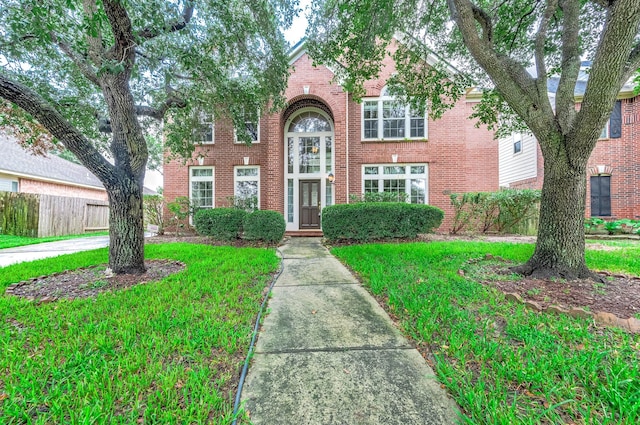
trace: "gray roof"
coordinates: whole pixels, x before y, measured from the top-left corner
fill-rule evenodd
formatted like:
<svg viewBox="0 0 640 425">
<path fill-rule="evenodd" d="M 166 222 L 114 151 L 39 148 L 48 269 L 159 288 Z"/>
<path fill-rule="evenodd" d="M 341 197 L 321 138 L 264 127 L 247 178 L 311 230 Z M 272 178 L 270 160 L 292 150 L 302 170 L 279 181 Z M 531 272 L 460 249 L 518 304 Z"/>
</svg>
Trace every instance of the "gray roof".
<svg viewBox="0 0 640 425">
<path fill-rule="evenodd" d="M 89 186 L 104 189 L 104 187 L 98 178 L 93 175 L 88 169 L 81 165 L 70 162 L 51 153 L 46 157 L 38 155 L 33 155 L 21 147 L 14 138 L 3 133 L 0 133 L 0 172 L 4 172 L 9 174 L 16 173 L 31 176 L 35 179 L 52 179 L 70 183 L 71 184 Z"/>
</svg>

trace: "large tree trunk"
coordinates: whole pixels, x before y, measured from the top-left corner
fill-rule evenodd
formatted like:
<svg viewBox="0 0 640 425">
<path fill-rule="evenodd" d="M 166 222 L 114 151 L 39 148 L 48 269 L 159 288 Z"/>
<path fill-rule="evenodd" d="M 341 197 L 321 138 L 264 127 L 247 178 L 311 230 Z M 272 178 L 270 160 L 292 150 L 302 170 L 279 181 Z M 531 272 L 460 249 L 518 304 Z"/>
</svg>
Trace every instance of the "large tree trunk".
<svg viewBox="0 0 640 425">
<path fill-rule="evenodd" d="M 523 265 L 513 269 L 517 272 L 529 276 L 542 278 L 557 277 L 568 279 L 585 278 L 592 278 L 596 276 L 587 268 L 584 255 L 585 249 L 585 235 L 584 231 L 586 188 L 586 165 L 589 155 L 585 154 L 579 160 L 574 158 L 571 164 L 564 158 L 544 161 L 544 180 L 540 205 L 539 227 L 536 246 L 533 256 Z"/>
<path fill-rule="evenodd" d="M 144 263 L 144 240 L 143 207 L 142 184 L 131 178 L 121 178 L 117 184 L 107 190 L 110 204 L 110 234 L 109 257 L 109 266 L 114 273 L 125 273 L 140 274 L 146 271 Z"/>
</svg>

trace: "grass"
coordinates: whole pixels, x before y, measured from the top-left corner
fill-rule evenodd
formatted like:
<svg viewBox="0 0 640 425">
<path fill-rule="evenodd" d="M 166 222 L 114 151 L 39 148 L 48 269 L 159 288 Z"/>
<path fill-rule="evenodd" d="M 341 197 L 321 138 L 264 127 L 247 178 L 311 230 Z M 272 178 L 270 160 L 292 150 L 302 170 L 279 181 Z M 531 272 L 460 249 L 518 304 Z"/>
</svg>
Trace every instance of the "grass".
<svg viewBox="0 0 640 425">
<path fill-rule="evenodd" d="M 234 388 L 250 340 L 252 325 L 260 305 L 265 287 L 279 262 L 274 251 L 265 249 L 220 247 L 177 243 L 146 246 L 147 259 L 168 258 L 185 262 L 186 269 L 159 282 L 136 286 L 124 291 L 102 294 L 94 299 L 63 301 L 36 306 L 20 299 L 4 295 L 4 288 L 10 283 L 71 268 L 84 267 L 107 262 L 107 250 L 103 249 L 25 263 L 4 268 L 0 280 L 0 396 L 0 424 L 45 424 L 56 423 L 93 424 L 153 424 L 194 423 L 229 424 L 232 419 Z"/>
<path fill-rule="evenodd" d="M 93 232 L 81 234 L 60 236 L 44 237 L 40 238 L 34 237 L 28 237 L 8 235 L 4 235 L 0 234 L 0 249 L 10 248 L 35 244 L 79 238 L 91 236 L 98 236 L 109 235 L 108 231 L 103 231 L 101 232 Z"/>
<path fill-rule="evenodd" d="M 533 245 L 472 242 L 434 242 L 405 244 L 377 244 L 334 248 L 332 252 L 357 272 L 371 292 L 385 300 L 387 309 L 394 314 L 406 334 L 415 340 L 424 351 L 429 353 L 438 378 L 449 390 L 465 414 L 463 422 L 470 424 L 635 424 L 640 422 L 640 336 L 628 334 L 617 328 L 593 329 L 593 321 L 533 312 L 516 303 L 509 302 L 496 290 L 460 276 L 456 273 L 468 259 L 480 257 L 488 253 L 518 262 L 524 261 L 533 253 Z M 587 251 L 587 260 L 590 267 L 640 275 L 640 246 L 613 251 Z"/>
</svg>

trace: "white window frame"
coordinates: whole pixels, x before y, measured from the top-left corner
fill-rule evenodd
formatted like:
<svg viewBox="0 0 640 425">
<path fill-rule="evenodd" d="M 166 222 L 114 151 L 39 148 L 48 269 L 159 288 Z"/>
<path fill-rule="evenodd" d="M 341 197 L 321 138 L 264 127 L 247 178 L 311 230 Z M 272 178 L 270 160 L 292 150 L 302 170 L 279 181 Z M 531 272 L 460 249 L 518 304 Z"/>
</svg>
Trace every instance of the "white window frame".
<svg viewBox="0 0 640 425">
<path fill-rule="evenodd" d="M 199 130 L 206 125 L 210 124 L 211 128 L 211 140 L 195 140 L 195 143 L 203 145 L 210 145 L 215 144 L 215 119 L 213 114 L 204 114 L 204 113 L 200 115 L 198 122 L 199 122 L 199 126 L 197 135 L 198 137 L 201 133 Z M 210 117 L 210 121 L 207 120 L 208 117 Z"/>
<path fill-rule="evenodd" d="M 258 112 L 258 119 L 257 123 L 254 123 L 257 125 L 257 129 L 256 140 L 252 140 L 252 144 L 259 144 L 260 142 L 260 127 L 261 123 L 260 112 Z M 237 135 L 237 130 L 234 126 L 234 143 L 240 144 L 244 144 L 244 142 L 238 140 Z M 246 127 L 247 123 L 251 123 L 251 121 L 244 121 Z"/>
<path fill-rule="evenodd" d="M 522 154 L 523 150 L 523 138 L 520 134 L 519 136 L 514 136 L 512 147 L 513 147 L 513 155 L 518 155 Z M 519 143 L 520 145 L 520 147 L 518 151 L 516 151 L 516 144 Z"/>
<path fill-rule="evenodd" d="M 380 97 L 370 97 L 362 99 L 361 110 L 361 135 L 362 140 L 367 141 L 396 140 L 428 140 L 428 120 L 426 112 L 423 118 L 424 122 L 424 136 L 411 137 L 411 120 L 417 118 L 412 116 L 410 105 L 405 105 L 404 128 L 405 137 L 394 137 L 384 138 L 384 122 L 383 111 L 385 102 L 399 102 L 399 100 L 387 94 L 387 90 L 386 88 L 382 90 Z M 365 103 L 369 103 L 372 102 L 377 102 L 377 137 L 373 138 L 367 138 L 365 135 Z"/>
<path fill-rule="evenodd" d="M 190 166 L 189 169 L 189 200 L 193 203 L 193 182 L 203 182 L 211 181 L 212 183 L 211 206 L 199 206 L 199 208 L 215 208 L 215 167 L 211 166 Z M 203 169 L 211 169 L 212 171 L 211 176 L 193 176 L 193 170 L 200 170 Z"/>
<path fill-rule="evenodd" d="M 429 204 L 429 190 L 428 163 L 392 163 L 388 164 L 362 164 L 361 175 L 362 179 L 361 183 L 362 193 L 365 194 L 365 180 L 378 180 L 378 193 L 384 192 L 384 180 L 405 180 L 405 192 L 407 195 L 407 203 L 411 203 L 411 180 L 424 180 L 425 184 L 425 204 Z M 405 174 L 384 174 L 384 167 L 396 167 L 398 166 L 405 167 Z M 411 174 L 411 167 L 424 167 L 424 174 Z M 365 174 L 365 168 L 370 167 L 378 167 L 378 174 Z"/>
<path fill-rule="evenodd" d="M 237 189 L 237 183 L 244 181 L 257 181 L 257 190 L 258 188 L 257 197 L 257 208 L 260 209 L 260 172 L 261 174 L 260 166 L 252 165 L 248 166 L 234 166 L 234 196 L 238 198 Z M 257 169 L 257 176 L 238 176 L 237 171 L 241 169 Z"/>
</svg>

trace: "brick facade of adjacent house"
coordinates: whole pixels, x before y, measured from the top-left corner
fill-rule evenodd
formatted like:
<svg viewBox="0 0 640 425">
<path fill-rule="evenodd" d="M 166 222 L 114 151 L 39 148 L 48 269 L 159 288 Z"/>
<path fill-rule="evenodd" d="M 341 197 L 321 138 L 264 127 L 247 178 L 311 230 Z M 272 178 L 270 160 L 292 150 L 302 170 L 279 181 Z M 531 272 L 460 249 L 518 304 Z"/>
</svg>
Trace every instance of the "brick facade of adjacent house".
<svg viewBox="0 0 640 425">
<path fill-rule="evenodd" d="M 107 192 L 103 189 L 94 189 L 66 184 L 19 178 L 19 184 L 20 192 L 26 193 L 43 194 L 57 196 L 73 197 L 105 201 L 108 201 Z"/>
<path fill-rule="evenodd" d="M 169 202 L 180 196 L 190 196 L 190 168 L 200 166 L 198 156 L 203 157 L 201 167 L 214 166 L 214 207 L 227 205 L 226 198 L 234 195 L 234 167 L 245 165 L 244 158 L 248 156 L 248 164 L 260 166 L 260 208 L 278 211 L 284 214 L 288 222 L 288 230 L 297 230 L 302 224 L 300 215 L 291 223 L 289 204 L 296 208 L 302 208 L 301 204 L 291 202 L 287 172 L 287 131 L 289 124 L 297 115 L 297 111 L 317 111 L 327 117 L 332 124 L 333 148 L 333 166 L 328 170 L 321 170 L 322 178 L 316 176 L 322 189 L 322 207 L 326 205 L 325 189 L 333 192 L 332 203 L 348 203 L 350 194 L 363 194 L 364 165 L 399 166 L 410 168 L 412 164 L 426 164 L 427 203 L 445 210 L 445 221 L 440 231 L 448 231 L 452 213 L 448 194 L 456 192 L 497 190 L 498 186 L 498 167 L 497 142 L 485 127 L 476 128 L 473 121 L 468 118 L 477 99 L 462 99 L 438 121 L 428 120 L 427 138 L 419 139 L 363 141 L 362 104 L 355 102 L 339 85 L 332 83 L 333 73 L 326 67 L 314 67 L 311 60 L 303 50 L 292 56 L 293 68 L 285 95 L 288 107 L 279 113 L 266 114 L 261 117 L 259 142 L 250 146 L 234 143 L 233 127 L 222 119 L 215 122 L 214 143 L 198 146 L 191 159 L 186 162 L 172 160 L 164 165 L 164 197 Z M 379 97 L 386 80 L 395 70 L 389 57 L 379 79 L 366 84 L 366 97 Z M 295 176 L 294 199 L 300 199 L 304 176 Z M 329 170 L 335 177 L 334 184 L 325 180 Z"/>
<path fill-rule="evenodd" d="M 621 105 L 621 132 L 620 137 L 614 138 L 607 133 L 607 137 L 599 139 L 589 159 L 587 169 L 587 188 L 586 217 L 599 214 L 592 214 L 591 205 L 591 196 L 592 190 L 590 182 L 592 176 L 610 176 L 610 215 L 598 215 L 605 218 L 618 219 L 625 218 L 640 219 L 640 96 L 620 99 Z M 535 143 L 537 159 L 537 174 L 533 177 L 517 181 L 510 182 L 508 187 L 517 188 L 527 188 L 542 189 L 544 173 L 544 163 L 539 145 Z M 629 95 L 625 93 L 621 93 L 621 97 Z"/>
</svg>

